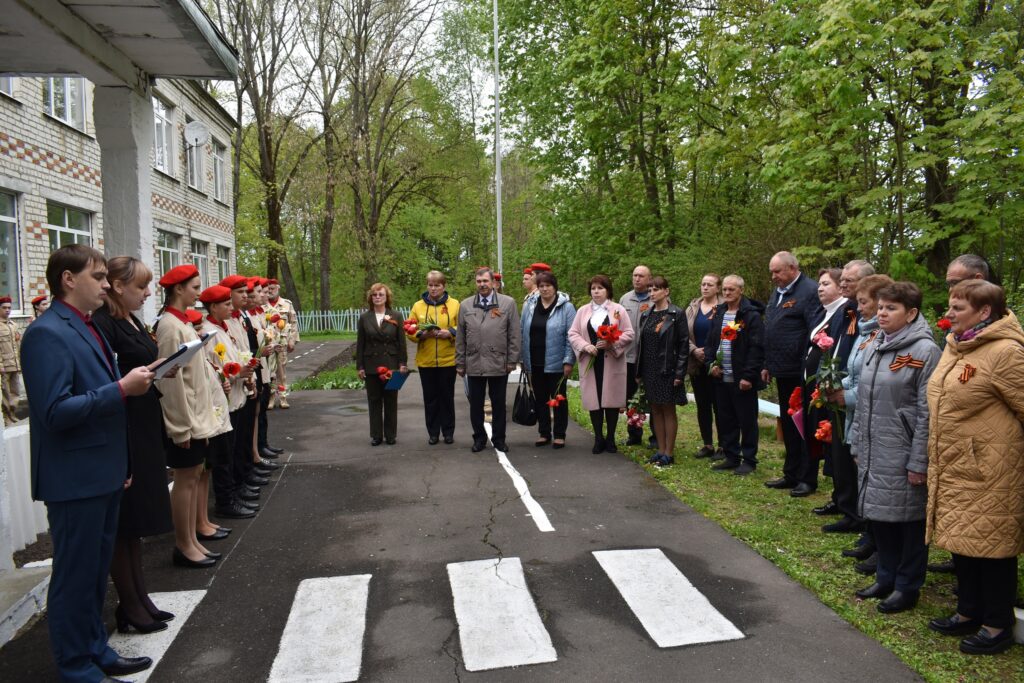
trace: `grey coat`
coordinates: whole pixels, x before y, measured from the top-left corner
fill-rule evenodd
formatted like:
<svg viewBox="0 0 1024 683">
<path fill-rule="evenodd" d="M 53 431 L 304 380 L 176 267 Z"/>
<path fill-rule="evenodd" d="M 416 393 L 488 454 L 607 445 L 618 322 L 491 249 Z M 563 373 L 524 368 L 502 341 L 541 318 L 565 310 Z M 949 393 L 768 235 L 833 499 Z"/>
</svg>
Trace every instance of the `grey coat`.
<svg viewBox="0 0 1024 683">
<path fill-rule="evenodd" d="M 858 384 L 856 408 L 852 426 L 858 463 L 859 489 L 858 512 L 863 518 L 884 522 L 904 522 L 924 519 L 927 499 L 927 486 L 910 486 L 907 471 L 927 473 L 928 414 L 926 390 L 929 378 L 942 354 L 934 342 L 927 321 L 919 314 L 910 325 L 906 335 L 890 342 L 880 334 L 865 351 Z"/>
<path fill-rule="evenodd" d="M 480 306 L 478 294 L 463 300 L 460 304 L 458 327 L 456 338 L 456 368 L 469 376 L 494 376 L 507 375 L 510 367 L 519 362 L 521 338 L 519 313 L 516 301 L 509 296 L 496 294 L 497 304 L 486 310 Z"/>
</svg>

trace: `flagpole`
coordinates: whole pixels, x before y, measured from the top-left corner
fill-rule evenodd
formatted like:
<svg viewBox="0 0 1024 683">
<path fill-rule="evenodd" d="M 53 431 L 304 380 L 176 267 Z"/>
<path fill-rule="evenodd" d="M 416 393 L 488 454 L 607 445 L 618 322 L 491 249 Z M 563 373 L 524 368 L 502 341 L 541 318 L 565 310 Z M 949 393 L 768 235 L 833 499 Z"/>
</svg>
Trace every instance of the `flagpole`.
<svg viewBox="0 0 1024 683">
<path fill-rule="evenodd" d="M 493 38 L 494 52 L 494 96 L 495 118 L 495 139 L 494 143 L 495 169 L 496 223 L 497 233 L 497 272 L 503 273 L 503 239 L 502 216 L 502 179 L 500 93 L 499 42 L 498 0 L 493 0 L 493 20 L 494 34 Z"/>
</svg>

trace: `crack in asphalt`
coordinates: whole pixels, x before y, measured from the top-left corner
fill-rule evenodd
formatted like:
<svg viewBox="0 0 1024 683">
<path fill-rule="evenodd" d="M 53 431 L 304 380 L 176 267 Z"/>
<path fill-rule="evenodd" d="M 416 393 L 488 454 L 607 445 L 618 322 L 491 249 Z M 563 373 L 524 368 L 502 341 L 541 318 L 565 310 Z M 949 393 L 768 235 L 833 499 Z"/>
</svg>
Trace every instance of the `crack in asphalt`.
<svg viewBox="0 0 1024 683">
<path fill-rule="evenodd" d="M 423 499 L 430 499 L 432 490 L 432 485 L 431 480 L 436 471 L 438 463 L 436 458 L 432 461 L 430 472 L 421 479 L 422 482 L 426 488 L 426 493 Z"/>
<path fill-rule="evenodd" d="M 494 498 L 498 492 L 491 490 L 492 501 L 488 513 L 489 520 L 485 525 L 485 533 L 481 541 L 483 543 L 494 549 L 498 556 L 499 563 L 503 557 L 503 550 L 498 546 L 489 540 L 494 530 L 494 526 L 496 523 L 495 510 L 506 503 L 509 499 L 505 498 L 498 502 L 494 502 Z"/>
<path fill-rule="evenodd" d="M 452 630 L 448 637 L 444 641 L 441 648 L 443 653 L 453 661 L 453 671 L 456 681 L 461 682 L 459 671 L 461 664 L 460 660 L 453 653 L 450 648 L 458 632 L 458 628 L 456 625 Z"/>
</svg>

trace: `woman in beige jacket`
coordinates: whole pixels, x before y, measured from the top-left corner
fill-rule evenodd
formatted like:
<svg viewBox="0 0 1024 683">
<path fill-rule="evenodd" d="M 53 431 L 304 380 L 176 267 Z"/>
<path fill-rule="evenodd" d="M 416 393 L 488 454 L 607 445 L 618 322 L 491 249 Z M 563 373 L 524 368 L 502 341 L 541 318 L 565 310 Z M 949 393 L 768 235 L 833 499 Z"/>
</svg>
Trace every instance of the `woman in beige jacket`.
<svg viewBox="0 0 1024 683">
<path fill-rule="evenodd" d="M 222 423 L 214 408 L 204 354 L 197 353 L 172 377 L 157 380 L 167 437 L 167 463 L 174 471 L 174 483 L 171 495 L 172 514 L 175 530 L 175 547 L 172 558 L 175 565 L 196 568 L 213 566 L 219 555 L 207 551 L 199 542 L 196 535 L 197 511 L 200 481 L 210 449 L 210 440 L 221 431 Z M 158 281 L 165 294 L 163 313 L 155 329 L 160 357 L 170 357 L 182 344 L 198 339 L 195 329 L 187 320 L 186 311 L 195 304 L 201 289 L 199 274 L 194 265 L 189 264 L 172 268 Z"/>
<path fill-rule="evenodd" d="M 995 654 L 1012 646 L 1015 620 L 1013 607 L 1017 588 L 1017 555 L 1024 551 L 1024 394 L 1024 331 L 1006 304 L 1002 288 L 981 280 L 964 280 L 950 291 L 948 318 L 952 325 L 945 350 L 928 384 L 929 413 L 927 539 L 952 553 L 959 586 L 957 610 L 952 616 L 933 620 L 929 628 L 948 635 L 971 635 L 960 642 L 960 651 L 970 654 Z"/>
</svg>

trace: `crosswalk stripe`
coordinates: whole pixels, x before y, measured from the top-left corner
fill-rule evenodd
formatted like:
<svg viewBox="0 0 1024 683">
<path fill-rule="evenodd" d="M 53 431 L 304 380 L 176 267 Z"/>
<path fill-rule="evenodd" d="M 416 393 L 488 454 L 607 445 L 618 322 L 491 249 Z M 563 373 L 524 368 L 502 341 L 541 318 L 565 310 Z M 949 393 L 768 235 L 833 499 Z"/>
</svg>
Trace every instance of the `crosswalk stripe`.
<svg viewBox="0 0 1024 683">
<path fill-rule="evenodd" d="M 173 613 L 176 617 L 168 623 L 168 629 L 143 635 L 131 630 L 128 634 L 116 633 L 109 638 L 109 645 L 123 657 L 134 657 L 147 656 L 153 660 L 153 665 L 147 670 L 131 676 L 131 680 L 137 683 L 144 683 L 153 672 L 195 608 L 206 594 L 207 590 L 193 590 L 150 594 L 150 598 L 160 609 Z"/>
<path fill-rule="evenodd" d="M 464 665 L 469 672 L 556 661 L 557 655 L 528 589 L 520 560 L 516 558 L 502 558 L 448 564 L 447 568 L 451 585 Z"/>
<path fill-rule="evenodd" d="M 299 583 L 269 679 L 269 683 L 321 683 L 357 680 L 360 674 L 370 578 L 370 574 L 307 579 Z"/>
<path fill-rule="evenodd" d="M 745 636 L 709 602 L 659 549 L 596 551 L 592 553 L 658 647 L 668 647 L 739 639 Z"/>
</svg>

